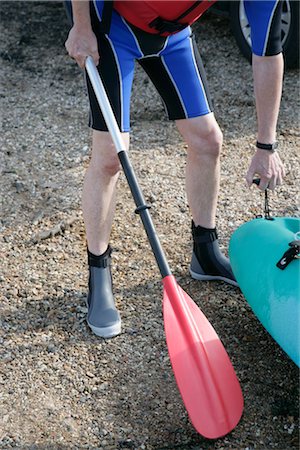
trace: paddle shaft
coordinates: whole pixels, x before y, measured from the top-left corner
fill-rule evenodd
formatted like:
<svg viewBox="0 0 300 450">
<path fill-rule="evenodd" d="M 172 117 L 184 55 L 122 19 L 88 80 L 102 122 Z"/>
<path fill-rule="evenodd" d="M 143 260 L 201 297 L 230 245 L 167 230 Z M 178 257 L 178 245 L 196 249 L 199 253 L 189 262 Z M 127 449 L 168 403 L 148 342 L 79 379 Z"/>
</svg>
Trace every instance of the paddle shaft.
<svg viewBox="0 0 300 450">
<path fill-rule="evenodd" d="M 118 126 L 104 87 L 92 57 L 88 57 L 86 60 L 86 69 L 100 107 L 117 152 L 122 167 L 136 205 L 136 209 L 135 212 L 140 215 L 144 227 L 153 252 L 161 274 L 163 278 L 171 274 L 171 270 L 167 261 L 156 232 L 149 210 L 150 207 L 146 204 L 144 197 L 139 185 L 133 168 L 127 154 L 126 147 L 122 139 L 121 133 Z"/>
</svg>

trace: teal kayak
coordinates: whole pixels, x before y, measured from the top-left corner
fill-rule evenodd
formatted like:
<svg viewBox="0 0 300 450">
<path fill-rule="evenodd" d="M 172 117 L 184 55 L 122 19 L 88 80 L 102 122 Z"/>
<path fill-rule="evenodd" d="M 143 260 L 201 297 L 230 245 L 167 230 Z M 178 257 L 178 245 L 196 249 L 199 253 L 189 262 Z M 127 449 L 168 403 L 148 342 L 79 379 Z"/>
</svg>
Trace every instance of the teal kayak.
<svg viewBox="0 0 300 450">
<path fill-rule="evenodd" d="M 300 232 L 300 218 L 281 217 L 272 219 L 258 218 L 244 224 L 237 229 L 232 235 L 229 246 L 229 255 L 233 271 L 241 290 L 254 313 L 268 332 L 293 361 L 300 367 L 300 336 L 299 332 L 300 312 L 300 260 L 296 255 L 290 257 L 293 253 L 293 244 L 299 246 Z"/>
</svg>

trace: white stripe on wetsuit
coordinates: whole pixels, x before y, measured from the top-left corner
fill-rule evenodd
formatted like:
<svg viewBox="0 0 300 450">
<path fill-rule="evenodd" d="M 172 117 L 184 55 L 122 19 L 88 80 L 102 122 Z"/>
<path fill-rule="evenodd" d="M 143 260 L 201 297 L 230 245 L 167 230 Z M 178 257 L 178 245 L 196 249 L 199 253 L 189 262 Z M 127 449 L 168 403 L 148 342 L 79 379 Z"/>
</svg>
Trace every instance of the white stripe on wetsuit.
<svg viewBox="0 0 300 450">
<path fill-rule="evenodd" d="M 136 44 L 136 46 L 138 50 L 139 51 L 141 56 L 140 56 L 141 58 L 145 56 L 144 55 L 141 49 L 138 41 L 135 35 L 130 27 L 126 21 L 122 16 L 120 16 L 124 24 L 130 32 L 133 37 Z"/>
</svg>

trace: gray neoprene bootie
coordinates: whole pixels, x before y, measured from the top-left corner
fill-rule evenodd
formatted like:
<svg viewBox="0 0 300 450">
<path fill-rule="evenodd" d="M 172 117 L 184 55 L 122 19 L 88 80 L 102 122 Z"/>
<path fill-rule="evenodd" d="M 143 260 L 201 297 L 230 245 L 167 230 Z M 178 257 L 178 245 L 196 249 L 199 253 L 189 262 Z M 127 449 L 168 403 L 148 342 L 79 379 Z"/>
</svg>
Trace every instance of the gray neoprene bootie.
<svg viewBox="0 0 300 450">
<path fill-rule="evenodd" d="M 111 265 L 111 249 L 110 245 L 103 255 L 99 256 L 94 255 L 88 251 L 89 277 L 89 291 L 87 301 L 88 312 L 87 317 L 87 322 L 92 331 L 98 336 L 105 338 L 110 338 L 121 333 L 121 318 L 115 306 L 112 288 Z"/>
</svg>

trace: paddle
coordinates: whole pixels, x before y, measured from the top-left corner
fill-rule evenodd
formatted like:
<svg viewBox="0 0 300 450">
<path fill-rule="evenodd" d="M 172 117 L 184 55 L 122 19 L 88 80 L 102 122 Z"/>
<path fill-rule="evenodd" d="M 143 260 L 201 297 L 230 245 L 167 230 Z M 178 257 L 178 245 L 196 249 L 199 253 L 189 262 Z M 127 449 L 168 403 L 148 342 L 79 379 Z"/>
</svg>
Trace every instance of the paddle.
<svg viewBox="0 0 300 450">
<path fill-rule="evenodd" d="M 92 58 L 88 57 L 86 61 L 86 69 L 108 128 L 110 132 L 123 169 L 136 205 L 136 211 L 140 215 L 163 280 L 163 309 L 166 338 L 170 359 L 178 387 L 191 421 L 197 431 L 205 437 L 213 439 L 226 435 L 236 426 L 242 414 L 243 408 L 243 398 L 240 386 L 229 358 L 221 342 L 213 328 L 207 319 L 190 297 L 180 288 L 172 274 L 156 233 L 150 214 L 129 159 L 114 115 L 98 72 Z"/>
</svg>

